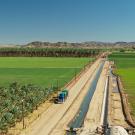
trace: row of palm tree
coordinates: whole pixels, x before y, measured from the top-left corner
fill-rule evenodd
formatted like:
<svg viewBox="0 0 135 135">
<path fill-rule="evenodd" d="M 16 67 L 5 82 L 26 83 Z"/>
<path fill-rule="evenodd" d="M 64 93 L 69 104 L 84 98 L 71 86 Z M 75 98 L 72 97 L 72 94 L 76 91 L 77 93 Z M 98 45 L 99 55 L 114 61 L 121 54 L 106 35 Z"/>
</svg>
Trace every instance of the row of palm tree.
<svg viewBox="0 0 135 135">
<path fill-rule="evenodd" d="M 0 56 L 24 56 L 28 57 L 26 56 L 35 57 L 94 57 L 98 55 L 101 51 L 100 49 L 91 49 L 75 48 L 19 48 L 15 47 L 17 48 L 0 48 Z"/>
</svg>

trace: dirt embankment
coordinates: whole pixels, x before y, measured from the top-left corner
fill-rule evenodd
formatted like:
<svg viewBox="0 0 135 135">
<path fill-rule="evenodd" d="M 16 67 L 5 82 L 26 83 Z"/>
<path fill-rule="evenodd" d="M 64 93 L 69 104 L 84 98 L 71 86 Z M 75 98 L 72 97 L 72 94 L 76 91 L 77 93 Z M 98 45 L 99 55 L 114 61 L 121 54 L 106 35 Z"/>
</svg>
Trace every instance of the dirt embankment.
<svg viewBox="0 0 135 135">
<path fill-rule="evenodd" d="M 117 67 L 114 66 L 114 62 L 110 62 L 112 67 L 113 67 L 112 74 L 116 79 L 116 84 L 114 85 L 117 85 L 119 93 L 119 95 L 121 103 L 121 108 L 124 119 L 128 126 L 127 127 L 135 128 L 135 122 L 131 115 L 131 111 L 129 110 L 131 110 L 128 102 L 128 98 L 126 93 L 124 92 L 124 88 L 120 77 L 118 77 L 120 76 L 113 71 L 117 70 L 115 68 Z"/>
<path fill-rule="evenodd" d="M 135 120 L 134 122 L 130 113 L 130 110 L 128 104 L 128 99 L 126 94 L 124 93 L 123 88 L 122 81 L 121 83 L 120 77 L 117 76 L 117 81 L 119 88 L 120 94 L 122 101 L 122 106 L 125 117 L 125 118 L 127 122 L 131 127 L 135 128 Z"/>
<path fill-rule="evenodd" d="M 113 126 L 117 126 L 115 125 L 126 127 L 124 128 L 128 127 L 128 125 L 126 121 L 125 122 L 125 117 L 123 112 L 122 101 L 120 94 L 119 88 L 117 82 L 117 78 L 114 74 L 110 73 L 110 78 L 109 93 L 109 116 L 108 114 L 109 121 L 109 125 Z"/>
</svg>

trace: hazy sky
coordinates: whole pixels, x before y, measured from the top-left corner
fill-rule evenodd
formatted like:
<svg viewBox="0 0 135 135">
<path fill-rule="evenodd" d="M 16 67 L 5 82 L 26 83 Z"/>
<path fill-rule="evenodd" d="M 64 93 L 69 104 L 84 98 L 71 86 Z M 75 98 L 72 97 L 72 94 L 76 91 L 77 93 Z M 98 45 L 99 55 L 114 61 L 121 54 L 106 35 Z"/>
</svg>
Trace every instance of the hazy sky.
<svg viewBox="0 0 135 135">
<path fill-rule="evenodd" d="M 63 41 L 75 42 L 86 41 L 135 41 L 135 0 L 0 0 L 0 43 L 25 43 L 33 41 L 52 41 L 50 42 Z"/>
</svg>

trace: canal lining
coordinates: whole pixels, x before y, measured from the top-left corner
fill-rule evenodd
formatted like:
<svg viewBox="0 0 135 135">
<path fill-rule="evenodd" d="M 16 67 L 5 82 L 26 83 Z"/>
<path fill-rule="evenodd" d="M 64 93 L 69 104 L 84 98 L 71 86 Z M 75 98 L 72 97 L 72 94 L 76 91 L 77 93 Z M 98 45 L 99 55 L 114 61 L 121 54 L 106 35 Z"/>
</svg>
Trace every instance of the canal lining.
<svg viewBox="0 0 135 135">
<path fill-rule="evenodd" d="M 101 65 L 98 67 L 96 74 L 93 79 L 89 89 L 85 97 L 84 98 L 82 103 L 79 109 L 79 110 L 74 118 L 68 125 L 71 130 L 72 131 L 67 132 L 67 135 L 74 135 L 77 133 L 73 130 L 76 129 L 81 128 L 84 122 L 85 117 L 88 111 L 90 102 L 91 102 L 91 100 L 96 89 L 97 83 L 98 81 L 103 68 L 105 61 L 102 61 Z"/>
</svg>

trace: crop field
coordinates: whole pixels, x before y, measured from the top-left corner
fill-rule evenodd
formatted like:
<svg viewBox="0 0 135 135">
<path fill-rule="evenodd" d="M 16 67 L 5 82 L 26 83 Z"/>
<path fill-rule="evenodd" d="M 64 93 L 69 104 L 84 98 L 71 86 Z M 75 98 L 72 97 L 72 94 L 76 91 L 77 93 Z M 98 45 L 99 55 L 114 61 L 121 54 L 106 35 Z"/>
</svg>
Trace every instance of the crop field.
<svg viewBox="0 0 135 135">
<path fill-rule="evenodd" d="M 21 121 L 23 118 L 25 116 L 37 109 L 40 104 L 45 102 L 52 93 L 56 91 L 66 83 L 72 79 L 88 62 L 92 61 L 92 59 L 88 58 L 67 58 L 41 57 L 0 57 L 0 112 L 0 134 L 7 133 L 9 128 L 10 127 L 14 126 L 17 121 Z"/>
<path fill-rule="evenodd" d="M 5 86 L 9 84 L 9 83 L 16 82 L 16 81 L 22 84 L 34 84 L 40 86 L 46 87 L 50 87 L 52 85 L 56 85 L 56 83 L 59 83 L 60 86 L 62 86 L 67 82 L 76 74 L 80 71 L 82 67 L 92 60 L 93 59 L 87 58 L 63 58 L 39 57 L 31 57 L 33 58 L 27 57 L 0 57 L 0 86 Z"/>
<path fill-rule="evenodd" d="M 131 111 L 133 112 L 131 112 L 134 117 L 135 117 L 135 53 L 114 53 L 110 55 L 109 58 L 110 59 L 114 61 L 116 65 L 116 73 L 121 77 L 124 87 L 125 91 L 128 95 L 128 99 L 132 110 Z"/>
</svg>

